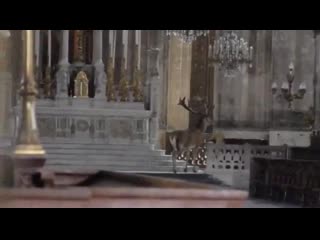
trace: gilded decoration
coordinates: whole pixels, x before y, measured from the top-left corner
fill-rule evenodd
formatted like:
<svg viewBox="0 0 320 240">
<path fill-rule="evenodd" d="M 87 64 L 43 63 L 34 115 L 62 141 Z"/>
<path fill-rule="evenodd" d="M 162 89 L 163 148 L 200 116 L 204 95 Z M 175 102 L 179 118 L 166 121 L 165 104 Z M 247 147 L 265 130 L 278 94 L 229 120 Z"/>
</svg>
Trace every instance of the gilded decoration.
<svg viewBox="0 0 320 240">
<path fill-rule="evenodd" d="M 80 71 L 77 75 L 75 81 L 74 79 L 75 91 L 75 97 L 77 97 L 88 98 L 89 94 L 89 80 L 86 73 L 84 71 Z"/>
</svg>

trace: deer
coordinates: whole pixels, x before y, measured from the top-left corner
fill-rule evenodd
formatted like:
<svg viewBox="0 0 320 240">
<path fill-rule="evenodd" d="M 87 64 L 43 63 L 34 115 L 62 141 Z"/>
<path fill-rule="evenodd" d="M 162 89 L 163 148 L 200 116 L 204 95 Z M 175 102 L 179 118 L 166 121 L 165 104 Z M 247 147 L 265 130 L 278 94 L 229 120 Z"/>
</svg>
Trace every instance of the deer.
<svg viewBox="0 0 320 240">
<path fill-rule="evenodd" d="M 213 121 L 209 114 L 210 110 L 215 108 L 214 106 L 210 107 L 206 104 L 204 104 L 205 109 L 204 112 L 199 111 L 195 111 L 190 105 L 190 100 L 188 106 L 186 103 L 186 98 L 179 98 L 178 105 L 182 107 L 191 113 L 199 116 L 199 122 L 192 128 L 184 130 L 179 130 L 168 133 L 169 142 L 173 150 L 172 155 L 173 167 L 173 171 L 176 175 L 177 172 L 176 167 L 176 160 L 180 153 L 186 154 L 187 158 L 186 159 L 186 164 L 184 169 L 184 173 L 188 171 L 188 163 L 190 159 L 190 155 L 191 151 L 196 152 L 199 147 L 203 146 L 206 142 L 211 140 L 212 136 L 206 137 L 205 136 L 206 129 L 213 124 Z M 194 165 L 193 171 L 196 172 L 196 169 Z"/>
</svg>

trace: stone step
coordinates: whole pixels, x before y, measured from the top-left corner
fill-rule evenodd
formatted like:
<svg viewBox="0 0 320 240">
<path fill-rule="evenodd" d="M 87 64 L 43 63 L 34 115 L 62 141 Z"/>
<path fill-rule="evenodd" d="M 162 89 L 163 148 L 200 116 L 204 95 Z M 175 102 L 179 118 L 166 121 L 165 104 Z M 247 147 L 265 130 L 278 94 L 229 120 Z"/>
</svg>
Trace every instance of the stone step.
<svg viewBox="0 0 320 240">
<path fill-rule="evenodd" d="M 106 170 L 113 171 L 134 172 L 173 172 L 172 166 L 165 167 L 165 166 L 161 167 L 157 166 L 158 167 L 150 166 L 152 167 L 146 166 L 142 167 L 140 166 L 136 167 L 118 166 L 114 166 L 92 165 L 52 165 L 48 164 L 44 167 L 47 169 L 55 171 L 74 171 L 76 172 L 89 170 L 87 171 L 93 171 Z M 184 166 L 177 166 L 177 172 L 184 172 Z M 192 171 L 192 167 L 190 166 L 189 165 L 188 170 L 190 172 Z"/>
<path fill-rule="evenodd" d="M 61 148 L 45 148 L 48 155 L 49 154 L 64 154 L 68 155 L 72 154 L 77 155 L 81 154 L 88 155 L 94 154 L 99 155 L 124 155 L 133 156 L 131 155 L 140 156 L 166 156 L 165 151 L 161 150 L 152 150 L 154 151 L 147 149 L 132 149 L 128 150 L 118 149 L 107 149 L 109 150 L 103 149 L 86 149 L 80 148 L 82 149 Z"/>
<path fill-rule="evenodd" d="M 64 148 L 75 149 L 147 149 L 154 150 L 154 145 L 150 144 L 117 144 L 97 143 L 91 143 L 87 144 L 83 143 L 67 143 L 61 142 L 57 143 L 51 142 L 47 142 L 49 143 L 42 143 L 42 145 L 46 148 L 61 148 L 66 149 Z"/>
<path fill-rule="evenodd" d="M 128 166 L 160 166 L 158 167 L 167 166 L 171 166 L 172 168 L 173 164 L 172 161 L 166 161 L 168 160 L 160 161 L 149 161 L 145 160 L 137 161 L 133 161 L 103 160 L 105 161 L 99 160 L 94 160 L 92 159 L 88 160 L 80 159 L 76 160 L 64 159 L 48 159 L 46 164 L 53 165 L 57 164 L 70 165 L 78 165 L 76 164 L 85 165 L 83 164 L 90 165 L 105 165 Z M 176 163 L 176 166 L 185 166 L 185 162 L 184 161 L 180 161 Z"/>
<path fill-rule="evenodd" d="M 88 155 L 82 154 L 69 154 L 71 155 L 65 154 L 48 154 L 46 158 L 51 159 L 57 160 L 58 159 L 75 160 L 80 159 L 93 160 L 110 161 L 108 160 L 123 161 L 132 161 L 130 162 L 138 161 L 144 161 L 146 158 L 146 161 L 155 161 L 170 160 L 173 158 L 169 155 L 163 156 L 153 156 L 145 155 L 147 156 L 140 155 L 142 156 L 130 155 L 126 154 L 120 155 L 102 155 L 92 154 Z"/>
</svg>

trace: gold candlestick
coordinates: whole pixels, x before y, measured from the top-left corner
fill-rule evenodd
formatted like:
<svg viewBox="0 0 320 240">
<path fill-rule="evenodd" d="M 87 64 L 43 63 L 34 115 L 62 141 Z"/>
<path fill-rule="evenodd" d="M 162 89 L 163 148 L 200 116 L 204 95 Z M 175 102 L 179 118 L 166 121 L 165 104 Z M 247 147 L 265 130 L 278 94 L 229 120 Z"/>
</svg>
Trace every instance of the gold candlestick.
<svg viewBox="0 0 320 240">
<path fill-rule="evenodd" d="M 114 77 L 113 61 L 112 57 L 110 57 L 108 62 L 107 69 L 107 78 L 108 76 L 107 83 L 107 100 L 110 101 L 115 101 L 116 99 L 115 94 Z"/>
<path fill-rule="evenodd" d="M 34 72 L 33 41 L 34 39 L 33 34 L 33 30 L 24 30 L 23 33 L 24 38 L 23 47 L 23 78 L 21 91 L 20 93 L 22 97 L 22 118 L 17 140 L 13 155 L 16 174 L 16 183 L 18 186 L 24 184 L 22 178 L 26 176 L 30 181 L 30 173 L 44 166 L 45 160 L 45 151 L 40 142 L 36 119 L 35 106 L 37 92 Z"/>
<path fill-rule="evenodd" d="M 35 106 L 36 96 L 38 92 L 36 89 L 36 85 L 34 76 L 33 53 L 33 30 L 24 30 L 24 63 L 23 80 L 21 92 L 22 100 L 22 118 L 19 135 L 17 141 L 17 145 L 15 151 L 16 155 L 24 154 L 31 155 L 44 155 L 45 153 L 40 143 L 39 139 L 37 126 L 36 121 Z"/>
<path fill-rule="evenodd" d="M 142 77 L 142 71 L 137 68 L 135 68 L 134 75 L 133 93 L 134 101 L 137 102 L 143 102 L 143 94 Z"/>
<path fill-rule="evenodd" d="M 127 76 L 127 72 L 124 65 L 125 61 L 125 59 L 122 59 L 121 70 L 121 77 L 119 85 L 119 89 L 120 101 L 124 102 L 128 102 L 129 100 L 129 90 L 130 88 Z"/>
<path fill-rule="evenodd" d="M 136 45 L 135 52 L 134 65 L 136 66 L 134 70 L 133 80 L 133 84 L 132 88 L 134 100 L 136 102 L 141 102 L 143 101 L 143 97 L 142 80 L 142 73 L 140 69 L 138 67 L 138 53 L 139 55 L 138 49 L 138 45 Z"/>
<path fill-rule="evenodd" d="M 44 94 L 46 98 L 52 97 L 51 96 L 51 83 L 52 85 L 51 80 L 51 67 L 47 66 L 45 73 L 44 89 Z"/>
<path fill-rule="evenodd" d="M 36 85 L 41 86 L 42 86 L 43 83 L 42 80 L 40 73 L 40 67 L 36 66 L 34 68 L 34 73 Z M 44 96 L 36 96 L 40 98 Z"/>
</svg>

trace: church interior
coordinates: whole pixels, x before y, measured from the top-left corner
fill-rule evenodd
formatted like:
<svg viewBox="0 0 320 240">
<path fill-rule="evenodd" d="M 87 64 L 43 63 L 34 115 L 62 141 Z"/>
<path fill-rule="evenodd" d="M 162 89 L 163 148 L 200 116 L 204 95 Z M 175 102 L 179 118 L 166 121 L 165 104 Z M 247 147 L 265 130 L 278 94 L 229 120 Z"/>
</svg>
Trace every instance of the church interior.
<svg viewBox="0 0 320 240">
<path fill-rule="evenodd" d="M 209 207 L 261 207 L 257 202 L 262 201 L 270 207 L 320 207 L 319 137 L 320 119 L 320 30 L 0 30 L 0 188 L 0 207 L 35 206 L 43 200 L 36 198 L 26 204 L 23 194 L 33 194 L 45 187 L 55 192 L 57 188 L 72 189 L 61 193 L 68 200 L 68 191 L 80 196 L 78 186 L 85 186 L 91 195 L 85 206 L 130 206 L 130 195 L 121 194 L 113 188 L 109 191 L 110 184 L 121 185 L 142 201 L 140 206 L 155 207 L 145 199 L 149 190 L 140 191 L 147 186 L 160 189 L 155 198 L 161 206 L 186 206 L 197 207 L 201 202 Z M 199 189 L 195 204 L 191 203 L 189 195 L 171 188 Z M 223 204 L 217 199 L 222 190 L 229 193 Z M 164 203 L 163 196 L 172 194 L 172 205 Z M 2 204 L 1 199 L 5 194 L 14 200 Z M 204 201 L 211 191 L 215 193 L 210 202 Z M 80 201 L 74 200 L 70 207 L 81 206 Z M 118 204 L 111 202 L 109 193 L 117 200 Z M 31 190 L 19 195 L 20 188 Z M 97 193 L 96 186 L 104 189 Z"/>
</svg>

